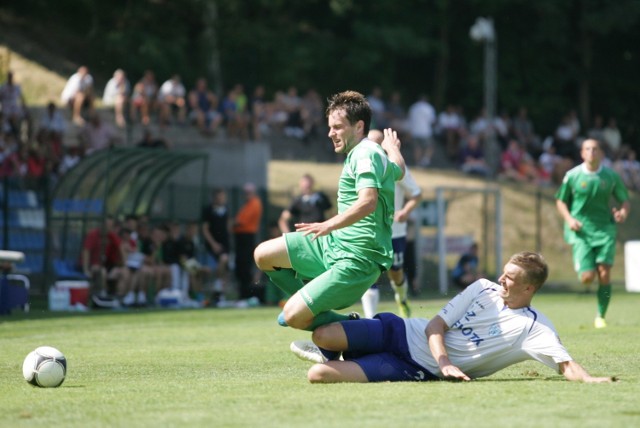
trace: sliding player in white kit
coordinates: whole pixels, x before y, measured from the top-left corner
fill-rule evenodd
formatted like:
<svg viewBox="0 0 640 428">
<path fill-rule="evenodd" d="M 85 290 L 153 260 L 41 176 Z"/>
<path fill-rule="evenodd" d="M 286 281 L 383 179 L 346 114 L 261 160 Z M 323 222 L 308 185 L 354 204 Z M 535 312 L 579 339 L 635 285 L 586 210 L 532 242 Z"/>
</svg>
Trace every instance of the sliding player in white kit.
<svg viewBox="0 0 640 428">
<path fill-rule="evenodd" d="M 318 362 L 318 356 L 325 362 L 313 365 L 307 374 L 312 383 L 401 381 L 423 381 L 443 379 L 468 380 L 490 375 L 513 364 L 526 360 L 535 360 L 561 373 L 569 380 L 591 383 L 610 382 L 616 379 L 609 377 L 593 377 L 568 354 L 551 322 L 542 314 L 530 305 L 533 296 L 547 279 L 548 267 L 543 257 L 537 253 L 521 252 L 511 257 L 497 283 L 484 279 L 476 281 L 455 297 L 431 320 L 414 318 L 403 319 L 389 313 L 378 314 L 374 319 L 351 320 L 322 326 L 315 330 L 312 337 L 320 352 L 297 356 Z M 343 360 L 338 359 L 341 352 Z"/>
</svg>

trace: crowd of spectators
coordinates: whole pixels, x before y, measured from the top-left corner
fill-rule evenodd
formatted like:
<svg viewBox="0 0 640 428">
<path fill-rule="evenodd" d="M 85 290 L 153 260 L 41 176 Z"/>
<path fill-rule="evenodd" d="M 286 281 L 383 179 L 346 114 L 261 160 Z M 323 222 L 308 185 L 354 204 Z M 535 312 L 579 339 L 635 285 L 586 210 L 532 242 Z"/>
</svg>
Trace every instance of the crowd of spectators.
<svg viewBox="0 0 640 428">
<path fill-rule="evenodd" d="M 640 163 L 636 159 L 636 153 L 629 144 L 625 142 L 614 117 L 609 118 L 605 127 L 602 115 L 594 116 L 591 128 L 584 129 L 581 125 L 575 110 L 568 111 L 561 117 L 555 130 L 547 135 L 537 133 L 526 107 L 522 106 L 512 113 L 503 109 L 495 118 L 489 118 L 485 109 L 481 108 L 469 121 L 460 105 L 450 104 L 438 113 L 425 94 L 418 94 L 406 111 L 402 106 L 397 92 L 391 93 L 387 102 L 379 88 L 374 88 L 367 97 L 372 106 L 373 116 L 373 126 L 381 128 L 391 126 L 400 133 L 405 156 L 409 164 L 419 167 L 429 167 L 433 165 L 435 153 L 439 151 L 444 159 L 439 166 L 453 166 L 468 174 L 547 186 L 559 184 L 566 171 L 581 162 L 579 155 L 580 144 L 586 138 L 596 138 L 603 144 L 607 157 L 605 164 L 617 170 L 631 190 L 640 191 Z M 493 140 L 499 152 L 496 159 L 489 159 L 488 146 Z"/>
<path fill-rule="evenodd" d="M 285 90 L 275 90 L 270 98 L 264 85 L 258 85 L 248 93 L 242 84 L 234 84 L 223 95 L 212 91 L 205 77 L 199 77 L 188 90 L 178 73 L 159 84 L 153 71 L 148 69 L 132 86 L 125 70 L 116 69 L 102 91 L 101 104 L 113 110 L 113 115 L 102 117 L 96 108 L 98 92 L 88 66 L 81 66 L 68 79 L 61 94 L 61 105 L 51 101 L 37 122 L 25 101 L 21 88 L 12 72 L 8 72 L 5 83 L 0 86 L 0 176 L 20 176 L 28 182 L 37 182 L 44 177 L 64 174 L 83 157 L 96 151 L 122 144 L 122 127 L 141 126 L 142 139 L 131 143 L 144 148 L 168 148 L 172 145 L 156 133 L 168 127 L 192 126 L 207 136 L 224 134 L 226 141 L 261 141 L 271 135 L 292 137 L 305 142 L 322 135 L 325 124 L 323 98 L 313 87 L 300 96 L 298 87 L 292 85 Z M 502 110 L 495 118 L 489 118 L 483 107 L 468 119 L 461 106 L 450 103 L 438 113 L 426 94 L 418 93 L 410 103 L 404 103 L 398 90 L 385 95 L 379 87 L 374 87 L 367 96 L 372 108 L 372 126 L 377 128 L 392 127 L 400 132 L 408 163 L 421 167 L 431 167 L 436 153 L 440 152 L 446 161 L 444 166 L 455 166 L 465 173 L 545 185 L 557 184 L 565 172 L 579 161 L 578 146 L 585 137 L 595 138 L 602 142 L 607 155 L 606 163 L 619 171 L 631 190 L 638 190 L 639 166 L 634 149 L 625 141 L 614 117 L 594 116 L 589 127 L 582 126 L 575 110 L 567 111 L 559 120 L 556 129 L 546 135 L 538 133 L 524 105 L 513 112 Z M 498 156 L 488 150 L 489 141 L 495 141 L 500 151 Z"/>
<path fill-rule="evenodd" d="M 253 251 L 256 246 L 262 218 L 262 203 L 254 183 L 246 183 L 243 187 L 244 202 L 233 215 L 227 203 L 227 191 L 218 187 L 212 193 L 210 203 L 203 207 L 200 220 L 178 222 L 172 221 L 156 222 L 145 216 L 129 215 L 119 220 L 108 216 L 101 225 L 90 230 L 85 234 L 79 256 L 78 268 L 92 284 L 92 301 L 95 306 L 111 308 L 125 306 L 142 307 L 152 304 L 161 304 L 162 296 L 170 296 L 173 300 L 172 304 L 181 307 L 225 306 L 231 302 L 243 307 L 248 302 L 265 303 L 265 286 L 261 282 L 253 261 Z M 234 273 L 235 281 L 230 277 L 229 272 Z"/>
</svg>

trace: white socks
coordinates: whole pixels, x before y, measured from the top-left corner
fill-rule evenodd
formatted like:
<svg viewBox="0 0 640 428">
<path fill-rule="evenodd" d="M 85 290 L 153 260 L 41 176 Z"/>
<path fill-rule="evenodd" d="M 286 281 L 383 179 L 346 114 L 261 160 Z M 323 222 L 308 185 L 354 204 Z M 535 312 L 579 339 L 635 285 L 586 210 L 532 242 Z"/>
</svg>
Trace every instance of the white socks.
<svg viewBox="0 0 640 428">
<path fill-rule="evenodd" d="M 369 288 L 364 294 L 361 299 L 361 302 L 363 307 L 364 317 L 371 319 L 377 312 L 378 305 L 380 297 L 379 290 L 378 288 Z"/>
</svg>

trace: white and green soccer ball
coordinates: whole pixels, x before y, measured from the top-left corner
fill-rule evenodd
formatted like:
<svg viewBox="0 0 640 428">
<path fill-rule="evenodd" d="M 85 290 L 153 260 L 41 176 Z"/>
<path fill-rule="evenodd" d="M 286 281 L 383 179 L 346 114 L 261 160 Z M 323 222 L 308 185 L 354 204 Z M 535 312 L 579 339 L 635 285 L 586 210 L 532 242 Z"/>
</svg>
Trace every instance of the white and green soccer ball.
<svg viewBox="0 0 640 428">
<path fill-rule="evenodd" d="M 41 346 L 28 354 L 23 363 L 23 376 L 28 383 L 34 386 L 46 388 L 60 386 L 63 382 L 66 376 L 67 364 L 65 356 L 57 349 L 49 346 Z"/>
</svg>

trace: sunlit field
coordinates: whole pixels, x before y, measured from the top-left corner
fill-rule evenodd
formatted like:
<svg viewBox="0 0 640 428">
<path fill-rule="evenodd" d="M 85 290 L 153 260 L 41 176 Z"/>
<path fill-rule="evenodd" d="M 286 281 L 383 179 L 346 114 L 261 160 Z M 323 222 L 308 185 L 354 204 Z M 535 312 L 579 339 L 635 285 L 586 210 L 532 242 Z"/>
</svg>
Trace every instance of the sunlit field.
<svg viewBox="0 0 640 428">
<path fill-rule="evenodd" d="M 53 313 L 36 309 L 28 314 L 18 312 L 0 319 L 0 427 L 59 426 L 70 427 L 105 426 L 243 426 L 380 427 L 399 426 L 534 426 L 627 427 L 640 425 L 638 356 L 640 352 L 640 294 L 630 294 L 616 287 L 609 314 L 607 330 L 596 330 L 591 326 L 596 307 L 594 294 L 562 293 L 542 293 L 534 299 L 535 307 L 552 319 L 571 355 L 593 375 L 615 375 L 621 380 L 613 384 L 591 385 L 570 382 L 539 363 L 528 362 L 515 365 L 490 377 L 468 383 L 452 382 L 312 385 L 306 380 L 307 362 L 297 359 L 289 350 L 290 341 L 309 337 L 309 333 L 277 326 L 278 308 L 172 310 L 155 310 L 74 314 Z M 68 374 L 63 386 L 53 389 L 34 388 L 23 380 L 21 370 L 23 358 L 39 345 L 55 346 L 67 356 Z M 413 301 L 414 315 L 431 317 L 446 301 L 436 297 Z M 380 310 L 394 311 L 394 303 L 385 299 Z"/>
</svg>

